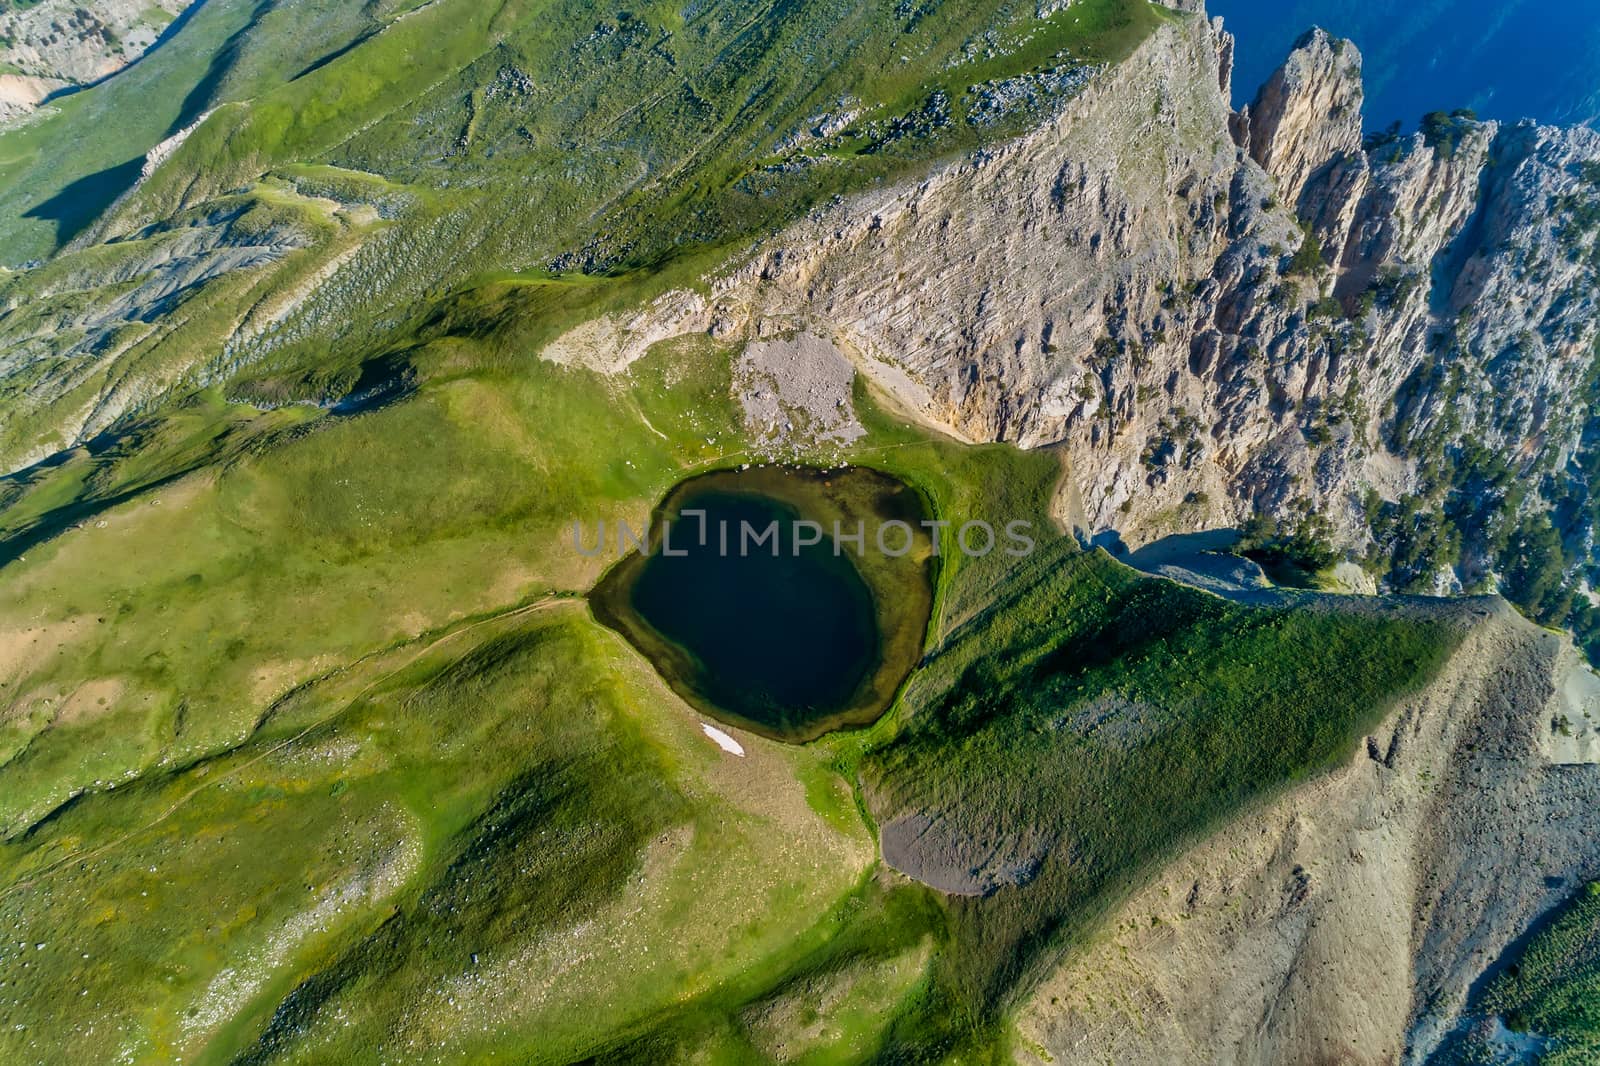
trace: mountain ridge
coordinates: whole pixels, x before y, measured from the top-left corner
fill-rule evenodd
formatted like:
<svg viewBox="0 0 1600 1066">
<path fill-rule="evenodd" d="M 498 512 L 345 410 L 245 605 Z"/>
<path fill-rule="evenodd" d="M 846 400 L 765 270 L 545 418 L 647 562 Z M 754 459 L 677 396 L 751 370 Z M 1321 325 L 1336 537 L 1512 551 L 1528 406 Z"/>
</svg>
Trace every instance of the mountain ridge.
<svg viewBox="0 0 1600 1066">
<path fill-rule="evenodd" d="M 1498 586 L 1528 615 L 1581 628 L 1592 551 L 1597 247 L 1594 134 L 1440 114 L 1410 138 L 1363 137 L 1356 50 L 1312 31 L 1246 111 L 1229 107 L 1234 41 L 1201 7 L 1116 0 L 968 9 L 906 4 L 652 5 L 616 12 L 444 0 L 418 7 L 208 1 L 168 48 L 7 137 L 34 147 L 140 85 L 184 85 L 107 156 L 125 186 L 44 260 L 0 277 L 0 691 L 0 959 L 30 977 L 0 986 L 0 1048 L 10 1059 L 271 1062 L 395 1060 L 986 1062 L 1076 1057 L 1391 1060 L 1426 1055 L 1472 1012 L 1471 986 L 1550 905 L 1599 872 L 1594 838 L 1596 682 L 1572 645 L 1491 597 L 1399 595 Z M 610 561 L 569 551 L 573 517 L 640 527 L 674 485 L 699 472 L 768 463 L 869 466 L 902 481 L 944 522 L 1028 520 L 1037 552 L 941 560 L 921 661 L 876 723 L 790 746 L 728 726 L 736 753 L 582 602 Z M 1367 597 L 1265 588 L 1255 564 L 1234 563 L 1205 590 L 1135 572 L 1110 553 L 1174 533 L 1232 525 L 1276 575 L 1366 564 Z M 1097 979 L 1149 1010 L 1108 1008 Z"/>
<path fill-rule="evenodd" d="M 642 343 L 616 338 L 624 353 L 688 327 L 736 338 L 769 329 L 811 329 L 834 338 L 902 402 L 966 438 L 1060 447 L 1070 458 L 1091 537 L 1115 532 L 1131 544 L 1190 529 L 1239 524 L 1260 511 L 1290 522 L 1319 515 L 1345 549 L 1381 558 L 1417 529 L 1392 528 L 1408 497 L 1441 498 L 1458 489 L 1450 464 L 1477 448 L 1512 456 L 1512 474 L 1554 479 L 1496 517 L 1502 528 L 1462 532 L 1457 558 L 1425 556 L 1396 578 L 1408 592 L 1483 586 L 1503 564 L 1493 543 L 1524 517 L 1575 491 L 1575 524 L 1563 531 L 1581 566 L 1593 519 L 1580 458 L 1595 430 L 1563 397 L 1583 394 L 1594 377 L 1597 346 L 1593 215 L 1600 187 L 1600 134 L 1446 117 L 1445 128 L 1362 147 L 1358 54 L 1317 30 L 1244 112 L 1227 111 L 1225 78 L 1231 42 L 1215 24 L 1160 28 L 1133 57 L 1066 106 L 1056 124 L 975 160 L 948 165 L 931 177 L 828 208 L 714 274 L 713 292 L 634 319 Z M 1156 123 L 1127 101 L 1156 96 Z M 1492 508 L 1505 503 L 1504 486 L 1478 490 Z M 1116 146 L 1134 144 L 1148 155 L 1131 165 Z M 883 263 L 898 264 L 895 284 L 874 278 Z M 982 189 L 978 205 L 960 202 L 970 186 Z"/>
</svg>

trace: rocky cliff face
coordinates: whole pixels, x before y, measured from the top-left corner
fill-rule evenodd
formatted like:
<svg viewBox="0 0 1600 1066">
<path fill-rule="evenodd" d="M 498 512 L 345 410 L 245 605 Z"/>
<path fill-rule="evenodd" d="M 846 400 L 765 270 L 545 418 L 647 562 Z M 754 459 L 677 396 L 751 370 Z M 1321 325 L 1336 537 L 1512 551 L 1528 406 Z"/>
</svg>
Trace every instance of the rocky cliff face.
<svg viewBox="0 0 1600 1066">
<path fill-rule="evenodd" d="M 1020 1016 L 1020 1062 L 1423 1063 L 1456 1023 L 1473 982 L 1535 918 L 1600 872 L 1600 849 L 1590 829 L 1600 783 L 1594 740 L 1600 685 L 1566 642 L 1518 618 L 1504 603 L 1476 599 L 1455 608 L 1472 630 L 1436 683 L 1398 709 L 1345 768 L 1240 821 L 1174 863 L 1108 921 L 1102 942 L 1068 961 L 1036 991 Z"/>
<path fill-rule="evenodd" d="M 1583 414 L 1565 401 L 1589 375 L 1597 333 L 1594 205 L 1600 201 L 1600 136 L 1588 130 L 1501 126 L 1458 116 L 1412 136 L 1363 149 L 1359 53 L 1319 31 L 1310 33 L 1250 107 L 1235 115 L 1227 105 L 1232 42 L 1219 23 L 1181 15 L 1030 135 L 898 187 L 838 202 L 768 241 L 713 282 L 713 299 L 632 322 L 639 341 L 683 328 L 708 328 L 729 339 L 798 329 L 824 334 L 855 355 L 862 369 L 913 410 L 967 438 L 1062 447 L 1074 467 L 1089 533 L 1115 529 L 1134 542 L 1175 530 L 1235 522 L 1253 511 L 1321 510 L 1352 546 L 1367 538 L 1360 502 L 1370 488 L 1391 501 L 1416 488 L 1421 470 L 1445 443 L 1473 440 L 1511 455 L 1528 471 L 1560 466 L 1578 445 Z M 642 350 L 625 329 L 612 337 L 624 352 Z"/>
<path fill-rule="evenodd" d="M 1230 122 L 1236 140 L 1262 168 L 1275 177 L 1281 199 L 1298 205 L 1309 180 L 1332 160 L 1354 156 L 1363 146 L 1361 110 L 1363 98 L 1360 56 L 1352 46 L 1317 29 L 1306 36 L 1282 67 L 1260 89 L 1253 104 Z"/>
<path fill-rule="evenodd" d="M 97 436 L 124 415 L 187 381 L 196 366 L 215 357 L 221 338 L 248 338 L 272 327 L 306 292 L 321 283 L 359 247 L 376 218 L 365 205 L 346 205 L 285 190 L 270 204 L 239 197 L 224 198 L 113 243 L 66 252 L 34 270 L 0 275 L 0 379 L 8 400 L 8 417 L 0 423 L 0 454 L 9 468 L 23 467 Z"/>
</svg>

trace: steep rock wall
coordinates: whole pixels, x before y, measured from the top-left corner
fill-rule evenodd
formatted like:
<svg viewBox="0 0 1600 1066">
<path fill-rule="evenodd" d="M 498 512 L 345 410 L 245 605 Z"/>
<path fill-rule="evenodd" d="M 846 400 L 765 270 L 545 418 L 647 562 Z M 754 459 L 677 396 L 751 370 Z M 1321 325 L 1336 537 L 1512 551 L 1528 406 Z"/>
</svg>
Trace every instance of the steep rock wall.
<svg viewBox="0 0 1600 1066">
<path fill-rule="evenodd" d="M 1232 41 L 1217 22 L 1180 14 L 1028 136 L 940 168 L 921 180 L 839 201 L 766 241 L 712 280 L 713 300 L 671 324 L 735 339 L 801 329 L 830 336 L 903 403 L 966 438 L 1059 446 L 1070 456 L 1090 533 L 1114 529 L 1132 541 L 1302 506 L 1325 512 L 1352 546 L 1367 537 L 1360 504 L 1369 487 L 1393 500 L 1415 487 L 1417 467 L 1443 436 L 1505 449 L 1531 470 L 1561 464 L 1578 443 L 1583 414 L 1564 401 L 1588 375 L 1597 332 L 1594 240 L 1562 209 L 1600 199 L 1581 164 L 1600 159 L 1600 134 L 1453 119 L 1443 141 L 1419 134 L 1363 150 L 1360 132 L 1360 57 L 1352 45 L 1313 31 L 1243 113 L 1227 108 Z M 661 323 L 637 321 L 639 338 L 661 336 Z"/>
</svg>

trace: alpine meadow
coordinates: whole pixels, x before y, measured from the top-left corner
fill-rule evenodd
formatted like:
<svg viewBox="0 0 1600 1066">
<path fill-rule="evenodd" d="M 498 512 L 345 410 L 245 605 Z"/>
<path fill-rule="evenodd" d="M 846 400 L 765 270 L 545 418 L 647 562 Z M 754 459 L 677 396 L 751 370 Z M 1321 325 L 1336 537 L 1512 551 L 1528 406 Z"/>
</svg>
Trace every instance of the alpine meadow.
<svg viewBox="0 0 1600 1066">
<path fill-rule="evenodd" d="M 1235 85 L 1235 37 L 1199 0 L 697 0 L 617 6 L 583 0 L 0 0 L 0 1064 L 445 1064 L 1583 1064 L 1600 1050 L 1600 133 L 1582 122 L 1600 76 L 1506 15 L 1483 31 L 1518 69 L 1550 69 L 1535 118 L 1506 115 L 1531 88 L 1476 60 L 1440 77 L 1396 42 L 1362 59 L 1374 12 L 1305 30 L 1261 85 Z M 1483 5 L 1451 0 L 1410 12 L 1394 38 L 1455 50 Z M 1241 26 L 1279 26 L 1287 7 L 1230 0 Z M 1456 91 L 1405 123 L 1388 108 Z"/>
</svg>

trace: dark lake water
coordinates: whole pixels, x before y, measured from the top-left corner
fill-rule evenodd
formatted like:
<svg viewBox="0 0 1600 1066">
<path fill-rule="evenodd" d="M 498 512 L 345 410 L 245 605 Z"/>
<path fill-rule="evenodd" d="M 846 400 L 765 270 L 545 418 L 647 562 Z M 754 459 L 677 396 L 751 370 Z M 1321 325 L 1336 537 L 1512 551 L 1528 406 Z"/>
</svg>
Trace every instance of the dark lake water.
<svg viewBox="0 0 1600 1066">
<path fill-rule="evenodd" d="M 626 636 L 684 699 L 710 715 L 779 739 L 803 741 L 838 725 L 867 722 L 882 713 L 919 653 L 931 606 L 930 563 L 923 557 L 888 558 L 873 550 L 871 532 L 881 521 L 900 520 L 914 525 L 926 515 L 917 494 L 888 476 L 860 468 L 829 473 L 763 468 L 700 476 L 677 487 L 658 510 L 650 553 L 634 553 L 612 569 L 590 597 L 597 618 Z M 849 531 L 860 521 L 869 532 L 866 556 L 849 543 L 836 553 L 832 535 L 796 530 L 800 520 L 814 521 L 829 532 L 837 520 Z M 776 542 L 752 539 L 775 525 Z"/>
<path fill-rule="evenodd" d="M 1306 29 L 1316 24 L 1354 41 L 1363 53 L 1368 128 L 1381 128 L 1398 119 L 1410 131 L 1425 112 L 1470 107 L 1484 117 L 1512 121 L 1528 116 L 1546 123 L 1570 124 L 1600 117 L 1600 5 L 1593 0 L 1208 0 L 1209 13 L 1222 16 L 1239 41 L 1234 86 L 1236 103 L 1248 102 Z"/>
<path fill-rule="evenodd" d="M 876 663 L 879 641 L 871 593 L 848 555 L 835 555 L 830 544 L 798 546 L 791 530 L 799 512 L 771 498 L 711 490 L 686 498 L 685 505 L 705 511 L 709 528 L 742 531 L 741 522 L 760 532 L 776 520 L 780 531 L 775 554 L 760 546 L 742 558 L 736 549 L 723 554 L 713 537 L 703 547 L 696 544 L 694 520 L 685 528 L 686 557 L 653 556 L 642 569 L 633 588 L 632 605 L 642 618 L 669 640 L 690 652 L 701 667 L 703 691 L 713 702 L 743 717 L 779 726 L 786 716 L 824 712 L 845 704 Z"/>
</svg>

